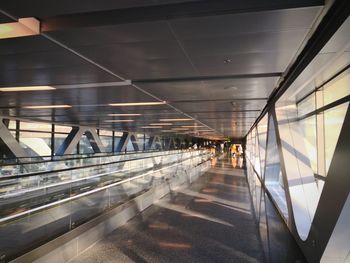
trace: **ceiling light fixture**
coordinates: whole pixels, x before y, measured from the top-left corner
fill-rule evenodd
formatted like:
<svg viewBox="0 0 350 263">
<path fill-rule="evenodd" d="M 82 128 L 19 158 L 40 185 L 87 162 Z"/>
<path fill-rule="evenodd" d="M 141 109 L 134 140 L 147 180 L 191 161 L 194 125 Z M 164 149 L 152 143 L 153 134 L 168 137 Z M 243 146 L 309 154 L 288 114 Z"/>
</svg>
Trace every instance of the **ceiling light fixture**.
<svg viewBox="0 0 350 263">
<path fill-rule="evenodd" d="M 35 35 L 39 35 L 40 33 L 40 23 L 37 19 L 32 17 L 27 17 L 29 18 L 22 18 L 18 19 L 18 22 L 16 22 L 4 23 L 0 24 L 0 39 L 12 38 L 28 36 Z"/>
<path fill-rule="evenodd" d="M 163 128 L 160 126 L 143 126 L 139 128 L 148 129 L 154 129 Z"/>
<path fill-rule="evenodd" d="M 73 106 L 69 105 L 39 105 L 37 106 L 25 106 L 22 108 L 31 109 L 43 109 L 58 108 L 70 108 Z"/>
<path fill-rule="evenodd" d="M 116 114 L 112 113 L 114 114 L 108 114 L 108 116 L 116 116 L 120 117 L 125 116 L 140 116 L 143 114 L 135 114 L 137 113 L 133 114 Z"/>
<path fill-rule="evenodd" d="M 171 123 L 152 123 L 148 125 L 157 126 L 170 126 L 174 124 Z"/>
<path fill-rule="evenodd" d="M 11 92 L 28 91 L 34 91 L 51 90 L 55 90 L 56 88 L 49 86 L 23 86 L 21 87 L 0 87 L 0 91 L 3 92 Z"/>
<path fill-rule="evenodd" d="M 117 123 L 130 122 L 134 122 L 134 120 L 105 120 L 105 122 L 113 123 Z"/>
<path fill-rule="evenodd" d="M 150 106 L 161 105 L 166 104 L 166 101 L 160 101 L 156 102 L 140 102 L 124 103 L 112 103 L 108 105 L 112 106 Z"/>
<path fill-rule="evenodd" d="M 165 122 L 180 121 L 193 121 L 193 119 L 187 118 L 181 118 L 183 119 L 179 118 L 177 119 L 160 119 L 159 121 Z"/>
</svg>

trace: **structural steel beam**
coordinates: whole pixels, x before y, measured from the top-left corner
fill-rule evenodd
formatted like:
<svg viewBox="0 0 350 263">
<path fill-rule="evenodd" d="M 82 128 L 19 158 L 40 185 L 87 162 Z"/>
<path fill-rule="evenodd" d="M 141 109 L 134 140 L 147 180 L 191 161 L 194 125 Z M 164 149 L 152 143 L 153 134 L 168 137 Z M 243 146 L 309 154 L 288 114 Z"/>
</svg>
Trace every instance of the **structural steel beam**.
<svg viewBox="0 0 350 263">
<path fill-rule="evenodd" d="M 105 148 L 99 136 L 94 129 L 90 129 L 85 131 L 85 135 L 86 135 L 95 153 L 97 153 L 106 152 Z"/>
<path fill-rule="evenodd" d="M 6 119 L 0 118 L 0 144 L 1 150 L 11 157 L 19 158 L 20 157 L 28 157 L 27 153 L 24 150 L 20 145 L 19 143 L 13 136 L 10 132 L 7 127 L 8 125 L 8 120 Z"/>
<path fill-rule="evenodd" d="M 307 258 L 314 258 L 314 262 L 319 262 L 323 252 L 327 246 L 329 240 L 349 194 L 350 184 L 349 167 L 350 145 L 350 107 L 349 105 L 347 111 L 334 153 L 328 172 L 313 222 L 311 232 L 307 242 L 309 244 L 309 248 L 312 248 L 315 242 L 317 241 L 315 249 L 306 249 Z M 346 237 L 346 235 L 347 228 L 343 232 Z M 314 253 L 316 248 L 320 252 Z"/>
<path fill-rule="evenodd" d="M 170 137 L 171 138 L 166 138 L 164 141 L 164 150 L 170 150 L 175 148 L 175 142 L 174 138 Z"/>
<path fill-rule="evenodd" d="M 324 4 L 324 0 L 270 0 L 266 1 L 256 0 L 243 0 L 239 1 L 225 0 L 204 0 L 202 1 L 188 2 L 138 7 L 110 10 L 99 11 L 87 13 L 72 14 L 53 17 L 48 17 L 41 20 L 41 31 L 45 32 L 69 29 L 83 27 L 91 27 L 111 25 L 148 22 L 153 21 L 160 21 L 173 19 L 220 15 L 253 12 L 293 8 L 297 8 L 315 6 L 320 6 Z"/>
<path fill-rule="evenodd" d="M 118 152 L 124 152 L 127 148 L 127 146 L 130 139 L 135 151 L 139 151 L 140 149 L 137 139 L 137 138 L 136 134 L 128 132 L 123 132 L 121 139 L 116 147 L 115 151 Z"/>
<path fill-rule="evenodd" d="M 73 127 L 71 131 L 60 146 L 56 152 L 56 155 L 64 155 L 73 153 L 75 148 L 84 134 L 86 135 L 95 153 L 104 152 L 106 151 L 99 137 L 94 129 L 86 127 Z"/>
<path fill-rule="evenodd" d="M 123 132 L 123 134 L 121 138 L 116 147 L 115 152 L 124 152 L 127 146 L 127 144 L 129 140 L 130 136 L 128 132 Z"/>
<path fill-rule="evenodd" d="M 158 150 L 162 149 L 162 144 L 159 136 L 151 136 L 149 140 L 147 146 L 147 150 L 151 150 L 154 149 Z"/>
</svg>

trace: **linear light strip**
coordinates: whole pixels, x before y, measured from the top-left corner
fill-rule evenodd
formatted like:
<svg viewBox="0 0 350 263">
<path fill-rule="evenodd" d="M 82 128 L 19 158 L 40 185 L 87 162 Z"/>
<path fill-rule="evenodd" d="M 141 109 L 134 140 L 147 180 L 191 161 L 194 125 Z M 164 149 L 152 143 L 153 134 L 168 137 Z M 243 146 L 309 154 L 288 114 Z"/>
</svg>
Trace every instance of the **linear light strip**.
<svg viewBox="0 0 350 263">
<path fill-rule="evenodd" d="M 31 109 L 42 109 L 57 108 L 70 108 L 73 106 L 69 105 L 38 105 L 36 106 L 25 106 L 22 108 Z"/>
<path fill-rule="evenodd" d="M 130 122 L 134 122 L 134 120 L 106 120 L 103 122 L 113 123 L 117 123 Z"/>
<path fill-rule="evenodd" d="M 139 102 L 123 103 L 114 103 L 108 104 L 111 106 L 149 106 L 162 105 L 167 103 L 164 101 L 160 101 L 162 102 Z"/>
<path fill-rule="evenodd" d="M 171 123 L 152 123 L 148 125 L 157 126 L 170 126 L 174 124 Z"/>
<path fill-rule="evenodd" d="M 18 87 L 0 87 L 0 91 L 3 92 L 13 92 L 30 91 L 36 91 L 51 90 L 55 90 L 56 88 L 49 86 L 20 86 Z"/>
<path fill-rule="evenodd" d="M 117 113 L 111 113 L 113 114 L 108 114 L 108 116 L 120 116 L 118 117 L 127 116 L 140 116 L 143 114 L 131 113 L 133 114 L 129 113 L 119 113 L 121 114 Z"/>
<path fill-rule="evenodd" d="M 187 118 L 179 118 L 177 119 L 161 119 L 158 121 L 164 122 L 162 121 L 166 122 L 170 122 L 175 121 L 173 122 L 178 121 L 193 121 L 193 119 Z"/>
</svg>

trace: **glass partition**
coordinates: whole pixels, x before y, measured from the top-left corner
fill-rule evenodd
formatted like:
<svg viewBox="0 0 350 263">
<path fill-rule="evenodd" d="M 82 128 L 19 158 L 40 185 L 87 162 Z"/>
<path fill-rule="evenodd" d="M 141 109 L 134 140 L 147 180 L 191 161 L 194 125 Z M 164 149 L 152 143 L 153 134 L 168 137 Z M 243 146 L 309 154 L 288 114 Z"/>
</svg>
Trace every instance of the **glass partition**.
<svg viewBox="0 0 350 263">
<path fill-rule="evenodd" d="M 172 151 L 134 154 L 132 160 L 129 155 L 114 156 L 114 162 L 97 165 L 84 166 L 73 169 L 64 169 L 33 175 L 23 176 L 19 178 L 0 178 L 0 249 L 3 259 L 9 260 L 18 255 L 19 250 L 23 253 L 48 241 L 74 228 L 109 209 L 129 200 L 157 185 L 166 184 L 176 179 L 180 182 L 191 181 L 210 165 L 208 161 L 211 157 L 210 152 L 205 150 L 185 150 L 183 151 Z"/>
</svg>

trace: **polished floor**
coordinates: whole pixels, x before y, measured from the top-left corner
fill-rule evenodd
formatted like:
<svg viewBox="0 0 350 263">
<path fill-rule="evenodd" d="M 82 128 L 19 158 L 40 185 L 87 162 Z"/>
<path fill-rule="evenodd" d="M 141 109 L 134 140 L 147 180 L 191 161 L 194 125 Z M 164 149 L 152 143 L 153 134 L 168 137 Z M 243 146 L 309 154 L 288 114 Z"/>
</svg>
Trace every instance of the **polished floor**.
<svg viewBox="0 0 350 263">
<path fill-rule="evenodd" d="M 267 262 L 269 257 L 264 252 L 264 245 L 259 235 L 259 230 L 257 222 L 254 218 L 249 191 L 247 184 L 244 170 L 237 168 L 237 160 L 229 158 L 211 163 L 213 167 L 189 187 L 175 190 L 170 194 L 152 206 L 122 227 L 118 229 L 86 251 L 72 262 L 135 262 L 139 263 L 182 262 L 216 262 L 220 263 L 231 262 Z M 287 262 L 285 259 L 278 262 Z M 285 239 L 282 233 L 281 238 Z"/>
</svg>

